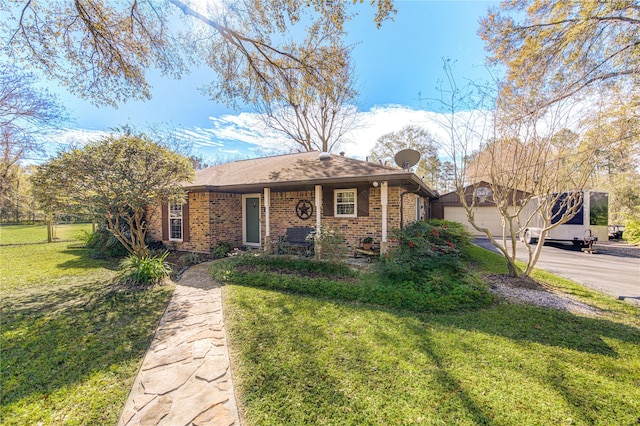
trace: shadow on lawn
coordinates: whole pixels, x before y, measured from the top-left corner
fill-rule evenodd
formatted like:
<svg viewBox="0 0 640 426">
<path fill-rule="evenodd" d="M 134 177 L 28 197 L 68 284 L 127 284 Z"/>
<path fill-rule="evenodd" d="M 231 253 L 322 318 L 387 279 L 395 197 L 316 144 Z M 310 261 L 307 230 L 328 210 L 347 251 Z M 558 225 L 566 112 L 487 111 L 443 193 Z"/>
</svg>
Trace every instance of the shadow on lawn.
<svg viewBox="0 0 640 426">
<path fill-rule="evenodd" d="M 114 283 L 87 278 L 73 277 L 70 285 L 44 292 L 17 295 L 1 302 L 2 314 L 0 321 L 2 328 L 2 341 L 0 345 L 2 362 L 1 387 L 1 401 L 3 409 L 24 398 L 29 404 L 44 398 L 57 390 L 78 385 L 97 372 L 105 372 L 111 375 L 122 375 L 116 381 L 127 380 L 132 373 L 130 362 L 140 360 L 148 346 L 158 320 L 168 299 L 166 292 L 159 289 L 127 292 L 113 290 Z"/>
<path fill-rule="evenodd" d="M 121 259 L 119 258 L 106 258 L 92 257 L 94 252 L 92 249 L 84 249 L 71 249 L 61 250 L 60 253 L 67 255 L 77 256 L 77 257 L 58 264 L 55 267 L 62 269 L 92 269 L 103 268 L 111 270 L 118 270 Z"/>
<path fill-rule="evenodd" d="M 299 309 L 308 310 L 309 306 L 304 300 L 304 296 L 298 296 L 303 303 L 292 305 L 282 299 L 262 301 L 268 305 L 268 312 L 276 312 L 276 317 L 264 312 L 249 301 L 240 301 L 239 306 L 251 316 L 251 321 L 231 335 L 243 335 L 242 343 L 236 341 L 237 347 L 243 346 L 243 368 L 259 367 L 242 375 L 243 400 L 248 413 L 265 411 L 270 413 L 264 418 L 247 418 L 248 423 L 285 424 L 316 424 L 325 422 L 338 412 L 342 424 L 365 424 L 359 414 L 363 409 L 363 402 L 350 397 L 333 374 L 331 368 L 319 354 L 323 350 L 318 345 L 332 338 L 311 317 L 303 318 L 297 315 Z M 290 320 L 296 317 L 295 328 L 290 327 Z M 341 358 L 337 357 L 332 360 L 339 363 Z M 236 311 L 224 314 L 234 316 Z M 284 394 L 287 404 L 282 404 Z M 307 299 L 313 304 L 313 298 Z M 358 362 L 365 362 L 361 357 Z"/>
<path fill-rule="evenodd" d="M 613 399 L 623 416 L 635 410 L 628 400 L 607 388 L 583 389 L 582 378 L 609 380 L 613 377 L 627 377 L 632 368 L 619 360 L 614 341 L 640 346 L 640 329 L 603 319 L 582 317 L 567 312 L 524 305 L 500 304 L 476 311 L 447 314 L 420 314 L 260 288 L 258 293 L 243 292 L 224 313 L 230 317 L 226 327 L 237 340 L 232 346 L 241 357 L 243 392 L 248 411 L 257 410 L 275 423 L 313 423 L 319 419 L 340 418 L 346 424 L 398 422 L 398 415 L 411 424 L 410 416 L 422 410 L 449 424 L 465 419 L 474 424 L 504 423 L 512 411 L 522 409 L 530 390 L 539 401 L 532 412 L 543 415 L 546 404 L 557 403 L 547 392 L 553 393 L 566 400 L 566 407 L 559 402 L 548 419 L 571 412 L 585 423 L 598 422 L 598 409 L 591 409 L 603 398 Z M 425 393 L 420 389 L 431 389 L 432 393 Z"/>
<path fill-rule="evenodd" d="M 604 338 L 616 339 L 624 342 L 640 344 L 640 330 L 636 328 L 604 319 L 578 316 L 568 312 L 554 309 L 537 307 L 528 305 L 506 304 L 501 304 L 488 309 L 483 309 L 466 313 L 432 316 L 418 316 L 429 322 L 434 322 L 467 330 L 475 331 L 521 341 L 528 341 L 545 345 L 560 347 L 577 351 L 614 357 L 618 355 L 612 347 L 605 342 Z"/>
</svg>

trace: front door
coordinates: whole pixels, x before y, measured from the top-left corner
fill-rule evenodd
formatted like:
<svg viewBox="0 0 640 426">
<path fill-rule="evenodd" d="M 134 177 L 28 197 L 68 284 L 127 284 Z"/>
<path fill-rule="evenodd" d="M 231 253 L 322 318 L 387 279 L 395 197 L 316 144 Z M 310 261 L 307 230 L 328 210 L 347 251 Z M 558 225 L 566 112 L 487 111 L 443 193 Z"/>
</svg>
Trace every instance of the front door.
<svg viewBox="0 0 640 426">
<path fill-rule="evenodd" d="M 247 195 L 243 195 L 243 244 L 250 246 L 260 246 L 261 242 L 260 235 L 261 237 L 260 226 L 260 213 L 261 207 L 259 194 L 249 194 Z"/>
</svg>

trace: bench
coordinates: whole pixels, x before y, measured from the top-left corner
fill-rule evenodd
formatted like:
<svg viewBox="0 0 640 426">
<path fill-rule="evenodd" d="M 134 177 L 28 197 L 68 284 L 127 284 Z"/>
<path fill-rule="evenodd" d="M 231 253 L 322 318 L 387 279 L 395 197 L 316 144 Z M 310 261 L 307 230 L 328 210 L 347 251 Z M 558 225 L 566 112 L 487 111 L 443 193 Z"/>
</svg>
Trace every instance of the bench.
<svg viewBox="0 0 640 426">
<path fill-rule="evenodd" d="M 278 253 L 281 254 L 292 253 L 292 252 L 296 253 L 301 251 L 305 254 L 309 254 L 313 253 L 314 242 L 312 238 L 309 236 L 315 233 L 315 229 L 308 227 L 290 227 L 292 228 L 287 228 L 285 236 L 280 238 L 278 245 Z"/>
</svg>

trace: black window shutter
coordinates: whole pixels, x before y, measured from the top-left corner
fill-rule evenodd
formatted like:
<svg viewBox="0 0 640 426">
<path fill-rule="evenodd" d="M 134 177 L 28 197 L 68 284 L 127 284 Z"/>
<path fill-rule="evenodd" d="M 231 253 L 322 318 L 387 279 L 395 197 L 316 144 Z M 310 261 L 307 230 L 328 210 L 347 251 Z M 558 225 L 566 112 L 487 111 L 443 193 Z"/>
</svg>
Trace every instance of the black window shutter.
<svg viewBox="0 0 640 426">
<path fill-rule="evenodd" d="M 330 217 L 334 216 L 334 194 L 333 189 L 324 188 L 322 197 L 323 211 L 323 216 Z"/>
<path fill-rule="evenodd" d="M 369 187 L 365 188 L 359 188 L 357 191 L 357 215 L 360 217 L 365 217 L 369 216 Z"/>
<path fill-rule="evenodd" d="M 189 220 L 189 206 L 188 199 L 187 197 L 187 201 L 182 207 L 182 225 L 183 230 L 182 241 L 185 242 L 189 242 L 190 240 L 190 234 L 189 229 L 190 231 Z"/>
<path fill-rule="evenodd" d="M 168 204 L 164 203 L 163 203 L 161 207 L 161 213 L 162 235 L 162 240 L 164 241 L 168 241 L 169 239 L 169 213 Z"/>
</svg>

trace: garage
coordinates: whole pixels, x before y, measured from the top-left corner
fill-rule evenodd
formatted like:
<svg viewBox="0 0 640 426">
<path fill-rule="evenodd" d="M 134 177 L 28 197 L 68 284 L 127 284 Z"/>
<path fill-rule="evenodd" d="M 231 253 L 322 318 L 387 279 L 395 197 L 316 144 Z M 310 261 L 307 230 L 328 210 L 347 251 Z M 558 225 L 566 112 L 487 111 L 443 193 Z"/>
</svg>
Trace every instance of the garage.
<svg viewBox="0 0 640 426">
<path fill-rule="evenodd" d="M 464 188 L 464 196 L 467 205 L 475 205 L 475 219 L 478 226 L 484 228 L 488 228 L 494 237 L 502 237 L 503 232 L 501 215 L 493 199 L 493 186 L 487 182 L 482 181 Z M 471 226 L 467 219 L 466 211 L 462 205 L 458 192 L 454 191 L 441 195 L 438 199 L 431 202 L 431 217 L 436 218 L 459 222 L 465 225 L 472 235 L 484 235 Z M 509 191 L 507 195 L 509 200 L 514 200 L 515 204 L 510 208 L 511 212 L 515 211 L 515 205 L 520 205 L 521 201 L 526 198 L 527 194 L 521 191 Z"/>
<path fill-rule="evenodd" d="M 485 227 L 489 229 L 493 236 L 501 237 L 503 233 L 501 215 L 496 207 L 477 207 L 475 213 L 476 224 L 480 227 Z M 473 235 L 485 235 L 471 226 L 467 219 L 466 210 L 462 207 L 444 206 L 444 219 L 459 222 L 465 225 L 468 231 Z"/>
</svg>

